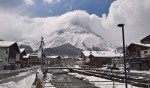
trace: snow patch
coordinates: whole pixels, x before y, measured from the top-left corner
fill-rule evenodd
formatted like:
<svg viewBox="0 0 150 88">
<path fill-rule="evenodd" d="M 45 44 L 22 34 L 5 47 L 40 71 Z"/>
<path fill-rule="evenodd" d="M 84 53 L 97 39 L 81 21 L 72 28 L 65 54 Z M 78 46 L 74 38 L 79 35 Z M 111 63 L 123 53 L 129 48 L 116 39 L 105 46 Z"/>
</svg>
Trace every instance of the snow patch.
<svg viewBox="0 0 150 88">
<path fill-rule="evenodd" d="M 78 74 L 78 73 L 67 73 L 76 77 L 80 79 L 82 79 L 92 84 L 94 84 L 96 87 L 100 87 L 100 88 L 112 88 L 113 85 L 113 81 L 110 80 L 104 79 L 103 78 L 94 77 L 94 76 L 86 76 L 81 74 Z M 125 88 L 125 84 L 124 83 L 114 82 L 115 83 L 115 88 Z M 128 87 L 131 87 L 131 88 L 139 88 L 139 87 L 136 87 L 131 85 L 128 85 Z M 92 81 L 95 81 L 95 82 L 92 82 Z M 101 81 L 101 82 L 98 82 L 98 81 Z M 102 82 L 102 81 L 105 81 L 105 82 Z M 97 81 L 97 82 L 96 81 Z"/>
<path fill-rule="evenodd" d="M 33 83 L 35 79 L 35 74 L 31 74 L 33 75 L 30 75 L 22 80 L 21 80 L 16 83 L 12 81 L 7 83 L 0 84 L 0 88 L 31 88 Z"/>
</svg>

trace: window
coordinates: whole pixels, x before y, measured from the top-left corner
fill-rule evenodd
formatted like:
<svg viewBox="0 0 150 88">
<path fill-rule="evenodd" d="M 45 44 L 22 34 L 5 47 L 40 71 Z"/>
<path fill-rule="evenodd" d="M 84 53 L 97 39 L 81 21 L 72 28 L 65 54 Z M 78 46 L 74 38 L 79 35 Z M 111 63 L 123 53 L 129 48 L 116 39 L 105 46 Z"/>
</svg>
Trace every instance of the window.
<svg viewBox="0 0 150 88">
<path fill-rule="evenodd" d="M 148 53 L 148 51 L 144 51 L 144 54 Z"/>
<path fill-rule="evenodd" d="M 132 56 L 134 59 L 137 55 L 136 52 L 132 52 Z"/>
<path fill-rule="evenodd" d="M 6 54 L 8 54 L 8 51 L 6 49 Z"/>
</svg>

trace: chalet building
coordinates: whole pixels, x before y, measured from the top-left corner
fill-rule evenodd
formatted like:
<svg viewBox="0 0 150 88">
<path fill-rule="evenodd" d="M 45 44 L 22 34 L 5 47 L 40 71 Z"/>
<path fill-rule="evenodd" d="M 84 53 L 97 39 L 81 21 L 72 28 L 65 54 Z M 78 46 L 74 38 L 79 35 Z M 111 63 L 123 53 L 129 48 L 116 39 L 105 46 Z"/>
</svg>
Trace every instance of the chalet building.
<svg viewBox="0 0 150 88">
<path fill-rule="evenodd" d="M 133 69 L 142 70 L 146 70 L 150 69 L 150 44 L 135 43 L 131 43 L 128 47 L 128 50 L 132 59 L 130 59 L 131 67 Z"/>
<path fill-rule="evenodd" d="M 23 56 L 27 54 L 26 53 L 25 48 L 21 48 L 19 49 L 20 51 L 21 52 L 17 54 L 16 59 L 16 63 L 17 67 L 19 67 L 23 68 L 24 67 Z"/>
<path fill-rule="evenodd" d="M 63 59 L 59 56 L 47 56 L 48 60 L 49 58 L 49 63 L 52 65 L 60 65 L 62 61 L 61 60 Z"/>
<path fill-rule="evenodd" d="M 68 56 L 63 56 L 62 59 L 62 64 L 65 66 L 73 66 L 73 65 L 75 62 L 75 58 Z"/>
<path fill-rule="evenodd" d="M 134 43 L 131 43 L 128 47 L 128 51 L 130 52 L 130 56 L 133 58 L 145 58 L 150 57 L 149 54 L 150 56 L 150 44 Z"/>
<path fill-rule="evenodd" d="M 150 35 L 148 35 L 148 36 L 142 39 L 141 38 L 141 43 L 132 43 L 127 47 L 129 54 L 129 55 L 131 58 L 129 61 L 131 65 L 132 70 L 133 69 L 142 70 L 149 70 L 150 68 Z"/>
<path fill-rule="evenodd" d="M 40 59 L 38 57 L 38 53 L 30 53 L 30 59 L 29 63 L 34 66 L 35 65 L 40 65 L 41 63 L 40 64 Z"/>
<path fill-rule="evenodd" d="M 20 51 L 18 47 L 18 44 L 14 41 L 0 41 L 0 69 L 14 69 L 15 67 L 16 57 L 17 55 Z"/>
<path fill-rule="evenodd" d="M 115 63 L 113 64 L 118 64 L 122 63 L 123 59 L 122 57 L 124 56 L 122 54 L 111 51 L 82 51 L 82 54 L 81 55 L 84 60 L 88 63 L 89 63 L 90 67 L 96 68 L 100 68 L 104 66 L 102 65 L 110 64 Z"/>
<path fill-rule="evenodd" d="M 23 64 L 25 67 L 29 67 L 30 65 L 30 54 L 27 54 L 23 56 L 23 61 L 22 59 Z"/>
<path fill-rule="evenodd" d="M 89 54 L 90 56 L 90 52 L 93 53 L 97 53 L 97 51 L 83 51 L 81 53 L 81 57 L 83 60 L 84 61 L 89 62 L 90 61 Z"/>
</svg>

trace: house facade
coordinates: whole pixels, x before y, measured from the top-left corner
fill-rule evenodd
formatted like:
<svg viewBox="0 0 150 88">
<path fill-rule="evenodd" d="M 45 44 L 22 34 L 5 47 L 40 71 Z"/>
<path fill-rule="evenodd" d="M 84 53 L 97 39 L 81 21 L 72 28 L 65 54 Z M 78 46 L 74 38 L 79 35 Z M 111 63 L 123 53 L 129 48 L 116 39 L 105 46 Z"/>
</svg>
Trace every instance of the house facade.
<svg viewBox="0 0 150 88">
<path fill-rule="evenodd" d="M 75 60 L 73 57 L 67 56 L 63 56 L 61 62 L 62 60 L 62 64 L 65 66 L 73 66 L 74 63 L 72 63 L 76 61 Z"/>
<path fill-rule="evenodd" d="M 0 69 L 14 69 L 15 67 L 16 57 L 17 53 L 21 52 L 20 51 L 16 42 L 14 41 L 0 41 L 0 55 L 1 63 L 0 61 L 1 64 Z"/>
<path fill-rule="evenodd" d="M 149 48 L 150 50 L 150 44 L 134 43 L 132 43 L 128 46 L 128 50 L 132 58 L 143 58 L 148 57 L 149 54 L 150 56 Z"/>
<path fill-rule="evenodd" d="M 129 61 L 131 65 L 132 70 L 133 69 L 142 70 L 149 70 L 150 68 L 150 35 L 148 35 L 148 36 L 142 39 L 141 38 L 141 43 L 131 43 L 127 48 L 129 52 L 129 54 L 131 58 Z"/>
<path fill-rule="evenodd" d="M 103 65 L 115 63 L 113 64 L 117 64 L 122 61 L 123 54 L 122 56 L 122 54 L 111 51 L 82 51 L 82 54 L 84 54 L 84 56 L 88 56 L 88 62 L 90 66 L 91 67 L 95 68 L 99 68 L 103 67 Z M 116 59 L 117 57 L 117 61 Z M 85 60 L 86 62 L 86 59 Z"/>
<path fill-rule="evenodd" d="M 47 56 L 47 58 L 48 58 L 51 65 L 60 65 L 62 61 L 62 58 L 59 56 Z"/>
<path fill-rule="evenodd" d="M 21 52 L 17 53 L 16 58 L 16 66 L 20 68 L 20 67 L 23 68 L 24 66 L 23 56 L 27 54 L 26 53 L 25 48 L 21 48 L 19 49 L 20 51 Z"/>
<path fill-rule="evenodd" d="M 22 61 L 25 67 L 29 67 L 31 65 L 30 62 L 30 54 L 27 54 L 23 56 L 23 60 Z"/>
<path fill-rule="evenodd" d="M 38 53 L 30 53 L 30 58 L 29 62 L 32 66 L 36 65 L 40 65 L 41 63 L 40 64 L 40 59 L 38 57 Z"/>
</svg>

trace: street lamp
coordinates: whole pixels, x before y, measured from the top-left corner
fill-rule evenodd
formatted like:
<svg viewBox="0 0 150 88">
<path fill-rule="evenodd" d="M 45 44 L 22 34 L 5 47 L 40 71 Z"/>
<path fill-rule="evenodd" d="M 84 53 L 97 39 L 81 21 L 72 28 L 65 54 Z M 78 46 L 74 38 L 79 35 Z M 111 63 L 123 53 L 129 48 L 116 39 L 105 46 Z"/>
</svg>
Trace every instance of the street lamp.
<svg viewBox="0 0 150 88">
<path fill-rule="evenodd" d="M 123 48 L 124 60 L 124 65 L 125 77 L 125 84 L 126 88 L 128 88 L 127 83 L 127 76 L 126 69 L 126 65 L 125 52 L 125 44 L 124 31 L 124 24 L 123 23 L 121 24 L 116 25 L 119 27 L 122 27 L 122 36 L 123 44 Z"/>
</svg>

